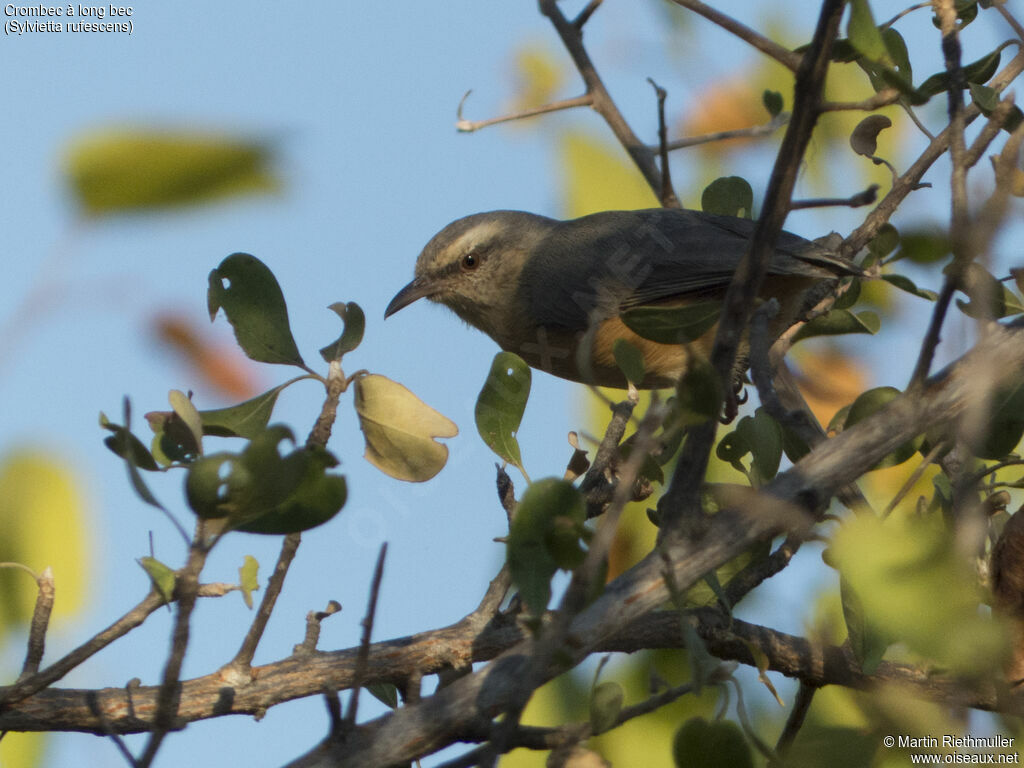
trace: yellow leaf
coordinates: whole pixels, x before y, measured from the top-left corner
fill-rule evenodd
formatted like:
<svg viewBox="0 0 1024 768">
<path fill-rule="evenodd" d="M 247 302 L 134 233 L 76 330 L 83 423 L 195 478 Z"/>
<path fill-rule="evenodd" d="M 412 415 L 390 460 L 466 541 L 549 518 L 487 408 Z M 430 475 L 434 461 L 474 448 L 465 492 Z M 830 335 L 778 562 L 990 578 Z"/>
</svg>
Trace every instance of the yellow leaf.
<svg viewBox="0 0 1024 768">
<path fill-rule="evenodd" d="M 453 437 L 458 434 L 458 427 L 452 421 L 424 403 L 404 386 L 381 375 L 374 374 L 358 378 L 355 385 L 355 407 L 366 442 L 365 458 L 383 472 L 398 479 L 416 482 L 428 480 L 438 473 L 447 461 L 448 448 L 433 439 Z"/>
<path fill-rule="evenodd" d="M 604 210 L 617 210 L 659 207 L 659 202 L 635 166 L 631 164 L 622 149 L 613 149 L 608 145 L 580 133 L 566 133 L 559 141 L 561 146 L 557 155 L 563 159 L 564 171 L 562 175 L 567 184 L 564 194 L 564 212 L 569 219 Z"/>
<path fill-rule="evenodd" d="M 528 45 L 519 49 L 515 56 L 515 85 L 516 99 L 510 111 L 519 111 L 535 107 L 553 100 L 555 94 L 563 83 L 562 72 L 556 59 L 548 47 L 537 45 Z"/>
<path fill-rule="evenodd" d="M 44 764 L 43 759 L 45 755 L 46 735 L 42 733 L 6 733 L 0 744 L 0 764 L 5 768 L 35 768 Z"/>
<path fill-rule="evenodd" d="M 84 505 L 78 483 L 67 468 L 40 451 L 22 449 L 7 456 L 0 465 L 0 561 L 21 562 L 39 573 L 49 565 L 53 570 L 56 588 L 54 616 L 66 616 L 81 608 L 85 595 L 87 538 Z M 0 632 L 27 623 L 33 611 L 37 593 L 36 584 L 22 572 L 4 568 L 0 573 Z"/>
<path fill-rule="evenodd" d="M 278 188 L 279 182 L 269 169 L 270 148 L 262 143 L 212 134 L 128 129 L 112 129 L 87 135 L 75 142 L 67 152 L 64 165 L 69 184 L 83 210 L 90 215 L 102 215 L 149 208 L 186 205 L 238 194 L 270 191 Z"/>
<path fill-rule="evenodd" d="M 990 672 L 998 665 L 1005 650 L 1005 640 L 1000 624 L 979 615 L 980 589 L 968 565 L 957 553 L 939 514 L 926 517 L 892 515 L 885 522 L 869 514 L 846 519 L 834 538 L 830 551 L 841 572 L 861 603 L 867 622 L 894 642 L 902 641 L 912 650 L 946 667 L 961 672 Z"/>
</svg>

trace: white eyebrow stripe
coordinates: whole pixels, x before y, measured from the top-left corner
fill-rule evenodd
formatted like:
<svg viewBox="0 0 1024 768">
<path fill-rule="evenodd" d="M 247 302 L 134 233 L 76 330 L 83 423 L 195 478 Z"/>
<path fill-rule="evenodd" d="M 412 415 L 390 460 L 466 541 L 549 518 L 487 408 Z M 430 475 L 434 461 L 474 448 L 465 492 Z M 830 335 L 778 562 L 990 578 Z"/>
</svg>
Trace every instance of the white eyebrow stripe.
<svg viewBox="0 0 1024 768">
<path fill-rule="evenodd" d="M 502 230 L 502 226 L 497 222 L 484 222 L 473 227 L 462 235 L 453 243 L 452 248 L 453 252 L 462 253 L 467 252 L 472 250 L 476 247 L 494 239 Z"/>
</svg>

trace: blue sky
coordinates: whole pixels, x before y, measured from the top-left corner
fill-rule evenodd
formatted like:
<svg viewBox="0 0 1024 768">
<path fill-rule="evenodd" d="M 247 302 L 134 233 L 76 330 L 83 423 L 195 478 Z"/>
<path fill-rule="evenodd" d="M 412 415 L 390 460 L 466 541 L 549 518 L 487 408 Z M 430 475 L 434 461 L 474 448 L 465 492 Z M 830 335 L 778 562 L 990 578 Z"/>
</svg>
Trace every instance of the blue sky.
<svg viewBox="0 0 1024 768">
<path fill-rule="evenodd" d="M 207 272 L 229 253 L 248 250 L 272 266 L 289 303 L 293 329 L 308 362 L 337 334 L 337 318 L 324 308 L 336 301 L 358 301 L 368 314 L 367 339 L 347 364 L 392 376 L 459 424 L 448 467 L 430 484 L 409 486 L 382 476 L 362 460 L 362 439 L 346 402 L 331 445 L 349 479 L 350 500 L 338 519 L 306 536 L 256 662 L 280 659 L 302 638 L 304 614 L 337 598 L 345 610 L 325 623 L 321 648 L 356 645 L 372 564 L 381 540 L 389 541 L 389 555 L 375 635 L 379 640 L 450 623 L 471 610 L 500 562 L 504 516 L 494 497 L 493 457 L 475 434 L 472 408 L 495 348 L 440 308 L 417 304 L 383 324 L 383 307 L 411 275 L 413 260 L 430 236 L 453 218 L 485 209 L 516 208 L 557 216 L 560 193 L 544 122 L 462 136 L 453 130 L 456 104 L 472 88 L 467 117 L 497 115 L 512 97 L 514 50 L 528 42 L 560 51 L 554 33 L 533 2 L 361 3 L 310 2 L 298 5 L 184 1 L 134 5 L 134 34 L 28 34 L 0 40 L 7 117 L 0 121 L 0 146 L 4 147 L 3 281 L 0 287 L 0 453 L 29 443 L 53 451 L 73 467 L 88 493 L 93 569 L 89 610 L 52 636 L 46 658 L 53 659 L 131 607 L 148 588 L 134 558 L 147 554 L 150 530 L 160 559 L 179 564 L 182 544 L 170 526 L 131 494 L 120 463 L 102 447 L 96 412 L 118 415 L 123 394 L 133 398 L 136 414 L 165 407 L 167 390 L 196 388 L 176 359 L 156 347 L 146 325 L 155 310 L 169 310 L 203 320 Z M 236 132 L 277 143 L 284 191 L 170 214 L 134 216 L 90 223 L 79 221 L 61 182 L 61 151 L 81 131 L 124 124 Z M 650 41 L 664 14 L 658 3 L 607 3 L 587 27 L 590 49 L 637 130 L 655 135 L 647 75 L 668 86 L 680 105 L 718 74 L 735 72 L 758 59 L 702 21 L 689 41 L 707 52 L 697 73 Z M 157 765 L 222 765 L 228 753 L 232 763 L 273 766 L 293 758 L 324 736 L 324 704 L 317 698 L 276 707 L 258 725 L 246 717 L 200 723 L 168 739 Z M 560 473 L 568 454 L 563 435 L 581 424 L 573 386 L 538 374 L 521 434 L 525 464 L 533 477 Z M 152 684 L 162 667 L 171 616 L 160 611 L 141 629 L 64 680 L 66 686 L 118 685 L 136 676 Z M 251 617 L 236 596 L 201 604 L 185 676 L 205 674 L 233 656 Z M 219 546 L 204 576 L 209 580 L 231 580 L 244 553 L 258 557 L 265 576 L 276 558 L 278 540 L 240 535 Z M 106 740 L 69 735 L 56 740 L 50 764 L 111 765 L 119 759 Z M 284 394 L 277 417 L 304 435 L 318 410 L 320 393 L 308 382 Z M 178 478 L 153 486 L 186 519 Z M 809 37 L 814 14 L 793 12 L 794 35 Z M 579 121 L 599 137 L 606 134 L 595 115 L 546 118 Z M 291 374 L 268 365 L 261 380 L 268 388 Z M 856 216 L 845 211 L 823 228 L 847 229 Z M 716 6 L 744 16 L 750 4 L 736 0 Z M 816 236 L 814 220 L 798 216 L 795 225 Z M 565 96 L 577 94 L 576 77 L 568 72 Z M 40 291 L 27 312 L 21 304 L 34 289 Z"/>
</svg>

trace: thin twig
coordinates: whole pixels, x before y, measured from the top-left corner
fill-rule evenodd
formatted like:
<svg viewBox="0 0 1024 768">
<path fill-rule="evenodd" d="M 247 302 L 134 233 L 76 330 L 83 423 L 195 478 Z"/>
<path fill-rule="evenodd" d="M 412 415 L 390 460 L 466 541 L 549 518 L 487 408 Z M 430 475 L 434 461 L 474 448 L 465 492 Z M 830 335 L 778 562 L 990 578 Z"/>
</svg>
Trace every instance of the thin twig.
<svg viewBox="0 0 1024 768">
<path fill-rule="evenodd" d="M 924 0 L 924 1 L 909 7 L 900 12 L 890 19 L 879 26 L 882 29 L 886 29 L 890 27 L 903 17 L 917 10 L 918 10 L 932 6 L 932 0 Z"/>
<path fill-rule="evenodd" d="M 839 102 L 826 101 L 821 106 L 822 112 L 837 111 L 874 111 L 882 107 L 897 103 L 901 99 L 901 94 L 896 88 L 886 88 L 861 101 Z"/>
<path fill-rule="evenodd" d="M 38 591 L 30 626 L 26 657 L 19 679 L 21 681 L 37 673 L 44 653 L 46 635 L 55 597 L 55 589 L 52 569 L 48 565 L 38 577 L 37 582 Z"/>
<path fill-rule="evenodd" d="M 28 678 L 20 680 L 0 695 L 0 706 L 11 706 L 56 682 L 93 655 L 142 624 L 149 615 L 165 604 L 164 598 L 154 589 L 136 606 L 104 630 L 40 672 Z"/>
<path fill-rule="evenodd" d="M 782 46 L 727 15 L 722 13 L 698 0 L 671 0 L 676 4 L 695 12 L 740 38 L 758 50 L 779 62 L 795 73 L 801 65 L 802 56 Z"/>
<path fill-rule="evenodd" d="M 966 182 L 967 164 L 967 153 L 964 134 L 966 120 L 964 111 L 963 90 L 966 84 L 961 62 L 961 50 L 957 34 L 956 15 L 952 0 L 938 0 L 935 4 L 942 35 L 942 48 L 949 81 L 948 96 L 948 111 L 950 118 L 948 129 L 952 167 L 951 182 L 952 212 L 950 233 L 954 257 L 952 270 L 946 274 L 908 386 L 919 387 L 927 377 L 940 339 L 942 326 L 959 279 L 959 274 L 971 260 L 968 239 L 968 207 Z"/>
<path fill-rule="evenodd" d="M 778 758 L 784 758 L 792 745 L 804 723 L 816 692 L 817 688 L 801 680 L 794 703 L 775 748 L 775 752 Z M 784 761 L 771 761 L 770 766 L 783 765 Z"/>
<path fill-rule="evenodd" d="M 894 213 L 910 193 L 919 188 L 921 179 L 927 171 L 948 149 L 952 129 L 948 126 L 937 135 L 865 219 L 843 242 L 839 255 L 845 258 L 852 258 L 869 242 Z M 1019 51 L 1011 61 L 989 81 L 989 86 L 998 92 L 1003 91 L 1024 69 L 1024 51 Z M 965 109 L 965 123 L 969 124 L 981 114 L 978 104 L 972 104 Z"/>
<path fill-rule="evenodd" d="M 1009 11 L 1002 3 L 996 3 L 995 6 L 996 10 L 1002 15 L 1014 31 L 1018 38 L 1024 41 L 1024 27 Z"/>
<path fill-rule="evenodd" d="M 291 563 L 301 542 L 301 533 L 292 533 L 284 537 L 281 550 L 274 570 L 270 577 L 259 607 L 247 634 L 234 658 L 225 668 L 240 674 L 247 674 L 256 650 L 280 594 Z"/>
<path fill-rule="evenodd" d="M 588 4 L 577 16 L 572 23 L 578 29 L 582 29 L 592 15 L 598 8 L 602 4 L 603 0 L 591 0 Z"/>
<path fill-rule="evenodd" d="M 180 696 L 180 675 L 190 637 L 190 619 L 198 597 L 199 577 L 207 558 L 209 550 L 205 543 L 206 537 L 202 521 L 197 528 L 185 567 L 177 575 L 175 589 L 177 607 L 170 650 L 157 696 L 156 707 L 152 723 L 153 730 L 141 757 L 137 761 L 140 768 L 149 768 L 168 732 L 174 728 Z"/>
<path fill-rule="evenodd" d="M 328 375 L 325 384 L 327 395 L 318 417 L 306 441 L 306 447 L 318 446 L 326 449 L 336 417 L 340 396 L 347 388 L 350 380 L 346 378 L 338 360 L 333 360 L 329 365 Z"/>
<path fill-rule="evenodd" d="M 598 73 L 583 44 L 581 30 L 566 19 L 555 0 L 539 0 L 540 12 L 551 21 L 584 81 L 587 95 L 591 96 L 593 109 L 603 118 L 642 174 L 655 195 L 659 193 L 661 177 L 652 152 L 639 140 L 611 97 Z"/>
<path fill-rule="evenodd" d="M 136 768 L 138 764 L 124 740 L 114 729 L 108 718 L 99 705 L 98 697 L 95 691 L 89 691 L 86 695 L 86 703 L 90 711 L 99 721 L 106 735 L 112 740 L 119 751 L 132 768 Z"/>
<path fill-rule="evenodd" d="M 823 198 L 791 201 L 790 210 L 796 210 L 820 207 L 858 207 L 871 204 L 876 201 L 879 184 L 871 184 L 868 188 L 847 198 Z"/>
<path fill-rule="evenodd" d="M 724 587 L 724 595 L 729 605 L 726 607 L 730 610 L 746 595 L 766 580 L 784 570 L 803 543 L 804 538 L 794 533 L 789 535 L 768 557 L 761 559 L 754 559 L 741 569 Z"/>
<path fill-rule="evenodd" d="M 611 405 L 613 415 L 611 419 L 596 453 L 593 461 L 580 486 L 580 490 L 585 494 L 600 484 L 618 452 L 618 448 L 637 402 L 637 400 L 630 398 Z"/>
<path fill-rule="evenodd" d="M 325 702 L 329 714 L 330 722 L 330 736 L 334 738 L 340 738 L 344 732 L 344 721 L 342 713 L 342 707 L 338 691 L 333 688 L 324 692 Z"/>
<path fill-rule="evenodd" d="M 681 206 L 672 186 L 667 141 L 667 128 L 665 112 L 665 104 L 668 93 L 656 83 L 651 77 L 646 78 L 654 89 L 657 97 L 659 133 L 659 153 L 661 168 L 661 185 L 659 197 L 663 207 L 670 208 L 677 208 Z"/>
<path fill-rule="evenodd" d="M 462 113 L 464 103 L 472 91 L 467 91 L 460 102 L 457 112 L 456 130 L 465 133 L 471 133 L 493 125 L 524 119 L 544 114 L 585 106 L 592 106 L 593 98 L 588 94 L 562 100 L 500 116 L 483 120 L 471 121 L 464 119 Z"/>
<path fill-rule="evenodd" d="M 711 356 L 711 362 L 724 388 L 731 386 L 737 349 L 765 275 L 788 209 L 800 164 L 818 118 L 825 77 L 830 61 L 830 54 L 844 6 L 842 0 L 824 0 L 812 43 L 801 61 L 796 78 L 793 114 L 775 162 L 766 192 L 763 210 L 755 229 L 749 250 L 739 264 L 727 290 Z M 699 535 L 703 526 L 700 501 L 700 487 L 706 473 L 711 448 L 718 426 L 710 421 L 691 429 L 670 483 L 658 506 L 662 521 L 658 537 Z M 684 530 L 683 519 L 692 530 Z"/>
<path fill-rule="evenodd" d="M 357 714 L 359 693 L 362 686 L 362 679 L 365 675 L 369 656 L 370 644 L 387 550 L 387 541 L 381 545 L 373 576 L 366 617 L 362 621 L 363 632 L 358 653 L 353 683 L 348 708 L 344 722 L 346 731 L 354 728 Z"/>
<path fill-rule="evenodd" d="M 768 123 L 741 129 L 727 130 L 678 139 L 667 142 L 666 147 L 670 151 L 717 142 L 729 140 L 754 138 L 772 134 L 787 123 L 791 114 L 784 112 L 776 116 Z M 658 147 L 651 147 L 652 151 Z"/>
<path fill-rule="evenodd" d="M 881 516 L 884 518 L 889 516 L 895 508 L 905 497 L 922 476 L 924 472 L 935 460 L 943 450 L 948 450 L 949 445 L 940 441 L 938 441 L 929 452 L 920 462 L 895 495 L 887 505 L 883 511 Z"/>
</svg>

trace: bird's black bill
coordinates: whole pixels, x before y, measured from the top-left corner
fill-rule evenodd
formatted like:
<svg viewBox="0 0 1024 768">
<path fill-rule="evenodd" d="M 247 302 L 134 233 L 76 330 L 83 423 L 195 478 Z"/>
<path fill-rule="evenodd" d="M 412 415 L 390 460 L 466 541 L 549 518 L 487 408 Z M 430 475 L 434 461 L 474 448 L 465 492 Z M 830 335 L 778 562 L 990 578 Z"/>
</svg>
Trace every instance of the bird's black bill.
<svg viewBox="0 0 1024 768">
<path fill-rule="evenodd" d="M 386 308 L 384 317 L 386 318 L 419 299 L 428 296 L 432 292 L 430 287 L 421 278 L 416 278 L 397 293 Z"/>
</svg>

